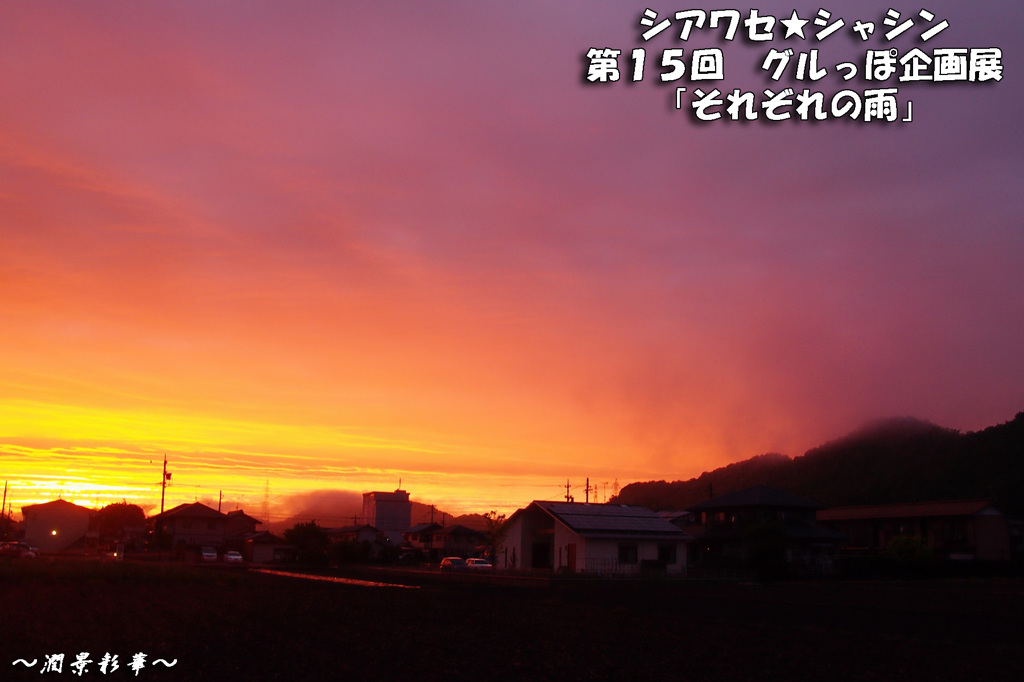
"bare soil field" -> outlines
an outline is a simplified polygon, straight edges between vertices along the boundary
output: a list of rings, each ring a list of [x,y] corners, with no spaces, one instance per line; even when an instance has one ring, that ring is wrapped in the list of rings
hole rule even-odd
[[[1024,678],[1024,581],[1009,578],[966,581],[786,582],[773,584],[673,583],[589,583],[543,587],[516,587],[432,580],[410,589],[309,580],[215,567],[36,560],[0,563],[0,680],[79,678],[70,666],[79,652],[88,652],[92,662],[81,678],[157,680],[340,680],[349,679],[460,680],[1019,680]],[[171,669],[148,664],[136,674],[126,666],[139,651],[154,659],[177,660]],[[65,654],[62,673],[40,674],[46,655]],[[103,674],[97,666],[104,653],[118,654],[120,669]],[[13,661],[38,661],[33,668]]]

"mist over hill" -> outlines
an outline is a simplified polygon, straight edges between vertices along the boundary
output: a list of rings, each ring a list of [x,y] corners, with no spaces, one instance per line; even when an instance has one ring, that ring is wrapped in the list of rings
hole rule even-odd
[[[1008,513],[1024,515],[1024,411],[1011,421],[976,432],[963,433],[913,418],[888,419],[871,423],[847,435],[814,448],[795,458],[773,453],[764,454],[711,471],[686,481],[652,481],[628,484],[610,501],[627,504],[641,504],[656,510],[684,508],[718,495],[760,484],[766,485],[831,506],[977,498],[988,499]]]
[[[297,506],[297,511],[259,528],[280,535],[286,530],[300,523],[314,521],[323,528],[341,527],[361,524],[365,522],[362,516],[362,494],[347,491],[324,490],[294,496],[289,503]],[[461,525],[477,530],[486,530],[487,520],[481,514],[471,514],[455,516],[440,509],[433,505],[417,501],[412,501],[410,525],[433,522],[445,526]]]

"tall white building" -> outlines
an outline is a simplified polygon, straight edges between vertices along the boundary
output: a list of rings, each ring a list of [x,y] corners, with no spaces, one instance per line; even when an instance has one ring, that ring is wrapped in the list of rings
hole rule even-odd
[[[402,533],[411,526],[411,504],[408,491],[397,490],[393,492],[368,492],[363,494],[363,515],[364,523],[371,525],[384,533],[392,544],[399,545],[402,541]]]

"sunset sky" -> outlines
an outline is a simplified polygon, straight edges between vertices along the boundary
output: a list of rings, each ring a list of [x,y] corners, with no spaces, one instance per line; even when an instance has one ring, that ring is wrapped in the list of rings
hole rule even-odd
[[[14,509],[58,496],[92,507],[124,499],[157,509],[163,456],[173,474],[167,505],[210,499],[258,513],[269,481],[275,518],[296,510],[306,492],[404,489],[451,512],[513,510],[535,499],[559,499],[569,478],[579,501],[586,476],[609,496],[614,480],[681,479],[770,450],[794,456],[878,417],[913,416],[967,431],[1007,421],[1024,408],[1024,90],[1021,83],[1024,10],[1018,3],[929,2],[925,6],[950,27],[924,45],[918,4],[895,7],[920,24],[890,43],[880,35],[887,2],[759,3],[760,13],[811,18],[823,6],[848,27],[823,42],[790,40],[724,42],[710,30],[680,42],[678,26],[644,44],[638,19],[647,6],[666,16],[688,8],[724,9],[735,5],[567,2],[107,1],[0,0],[0,471]],[[1004,78],[988,83],[887,83],[913,104],[913,122],[696,122],[689,110],[675,110],[675,88],[863,90],[881,85],[841,78],[833,65],[888,47],[1000,47]],[[723,82],[658,84],[660,52],[669,47],[724,49]],[[818,83],[773,82],[758,66],[769,49],[817,50],[829,74]],[[622,49],[620,82],[587,86],[586,52],[593,47]],[[647,75],[632,84],[629,52],[647,47]],[[865,44],[848,28],[859,18],[879,25]]]

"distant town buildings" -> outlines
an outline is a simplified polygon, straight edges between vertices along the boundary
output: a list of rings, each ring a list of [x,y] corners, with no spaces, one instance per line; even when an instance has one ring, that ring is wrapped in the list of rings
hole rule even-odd
[[[896,556],[891,547],[919,549],[932,558],[948,562],[1005,562],[1022,559],[1021,521],[1011,519],[985,499],[823,508],[818,503],[763,485],[716,496],[682,510],[654,512],[638,505],[535,501],[512,514],[502,526],[484,531],[463,525],[411,524],[412,503],[406,490],[364,493],[362,524],[321,529],[329,544],[322,561],[351,562],[370,560],[438,563],[443,557],[487,557],[503,571],[563,575],[628,576],[657,574],[720,577],[725,573],[821,575],[838,572],[844,561],[875,561],[878,566]],[[99,512],[60,499],[22,507],[23,520],[16,537],[42,554],[123,555],[125,548],[137,552],[146,548],[177,560],[199,561],[237,550],[248,563],[291,562],[303,556],[299,541],[286,534],[297,546],[258,528],[262,522],[240,510],[223,513],[199,502],[183,504],[144,520],[138,507],[131,515],[113,505]]]

